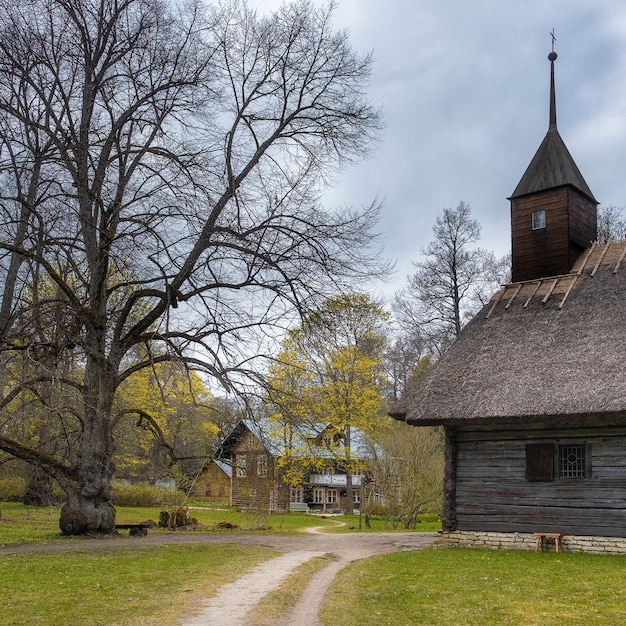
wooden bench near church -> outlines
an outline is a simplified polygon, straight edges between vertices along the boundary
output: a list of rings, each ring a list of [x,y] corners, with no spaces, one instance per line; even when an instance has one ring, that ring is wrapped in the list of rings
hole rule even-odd
[[[118,529],[128,529],[131,536],[146,536],[148,533],[148,529],[154,525],[150,523],[134,523],[132,524],[115,524],[116,531]]]
[[[538,552],[543,551],[544,539],[546,537],[554,539],[556,553],[558,553],[561,545],[562,535],[561,533],[539,532],[533,533],[536,538],[536,542],[535,551]]]

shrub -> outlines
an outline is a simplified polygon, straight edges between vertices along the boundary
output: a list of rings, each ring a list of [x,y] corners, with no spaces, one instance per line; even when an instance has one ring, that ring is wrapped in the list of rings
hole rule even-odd
[[[367,504],[364,508],[364,513],[366,513],[372,517],[385,517],[389,514],[389,510],[387,506],[379,502],[372,502]]]
[[[142,483],[138,483],[133,485],[113,485],[113,502],[117,505],[121,506],[140,507],[160,507],[178,500],[182,500],[184,496],[181,492],[171,490],[163,487]]]
[[[21,502],[26,486],[26,480],[18,476],[13,477],[9,476],[9,477],[0,478],[0,501],[11,502]]]

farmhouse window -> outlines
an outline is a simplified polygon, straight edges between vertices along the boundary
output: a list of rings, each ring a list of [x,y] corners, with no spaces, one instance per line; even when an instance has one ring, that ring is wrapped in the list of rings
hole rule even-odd
[[[303,503],[304,501],[304,492],[303,488],[291,488],[290,495],[290,501],[293,503]]]
[[[559,448],[559,477],[567,479],[586,478],[586,445],[561,445]]]
[[[324,493],[323,489],[315,489],[314,492],[314,497],[313,499],[314,503],[322,503],[323,501],[323,493]]]
[[[545,210],[540,210],[532,213],[532,230],[538,230],[546,228],[546,214]]]
[[[328,491],[327,498],[327,502],[330,503],[336,503],[337,501],[337,490],[335,489],[329,489]]]
[[[526,445],[526,479],[529,481],[554,481],[554,444],[550,443],[534,443]]]
[[[260,477],[266,477],[267,475],[268,462],[267,461],[267,456],[263,455],[257,458],[257,475]]]
[[[236,477],[246,477],[246,456],[237,456],[236,461]]]

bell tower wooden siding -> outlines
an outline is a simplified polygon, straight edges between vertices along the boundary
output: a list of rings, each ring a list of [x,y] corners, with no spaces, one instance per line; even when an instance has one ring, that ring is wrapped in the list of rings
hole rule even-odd
[[[579,256],[596,238],[596,203],[570,186],[563,186],[550,189],[511,199],[512,253],[512,281],[515,282],[564,274],[568,273]],[[532,218],[534,211],[545,211],[545,228],[533,229]]]
[[[567,274],[582,251],[595,241],[597,234],[597,202],[557,130],[554,66],[557,55],[554,50],[547,56],[550,63],[550,103],[548,131],[511,197],[512,257],[512,281],[517,282]],[[534,225],[533,215],[537,212],[538,219]]]

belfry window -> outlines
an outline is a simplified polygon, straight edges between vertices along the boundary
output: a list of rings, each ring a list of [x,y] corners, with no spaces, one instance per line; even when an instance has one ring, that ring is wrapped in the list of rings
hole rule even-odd
[[[532,230],[538,230],[546,228],[546,214],[545,210],[541,210],[532,212]]]

